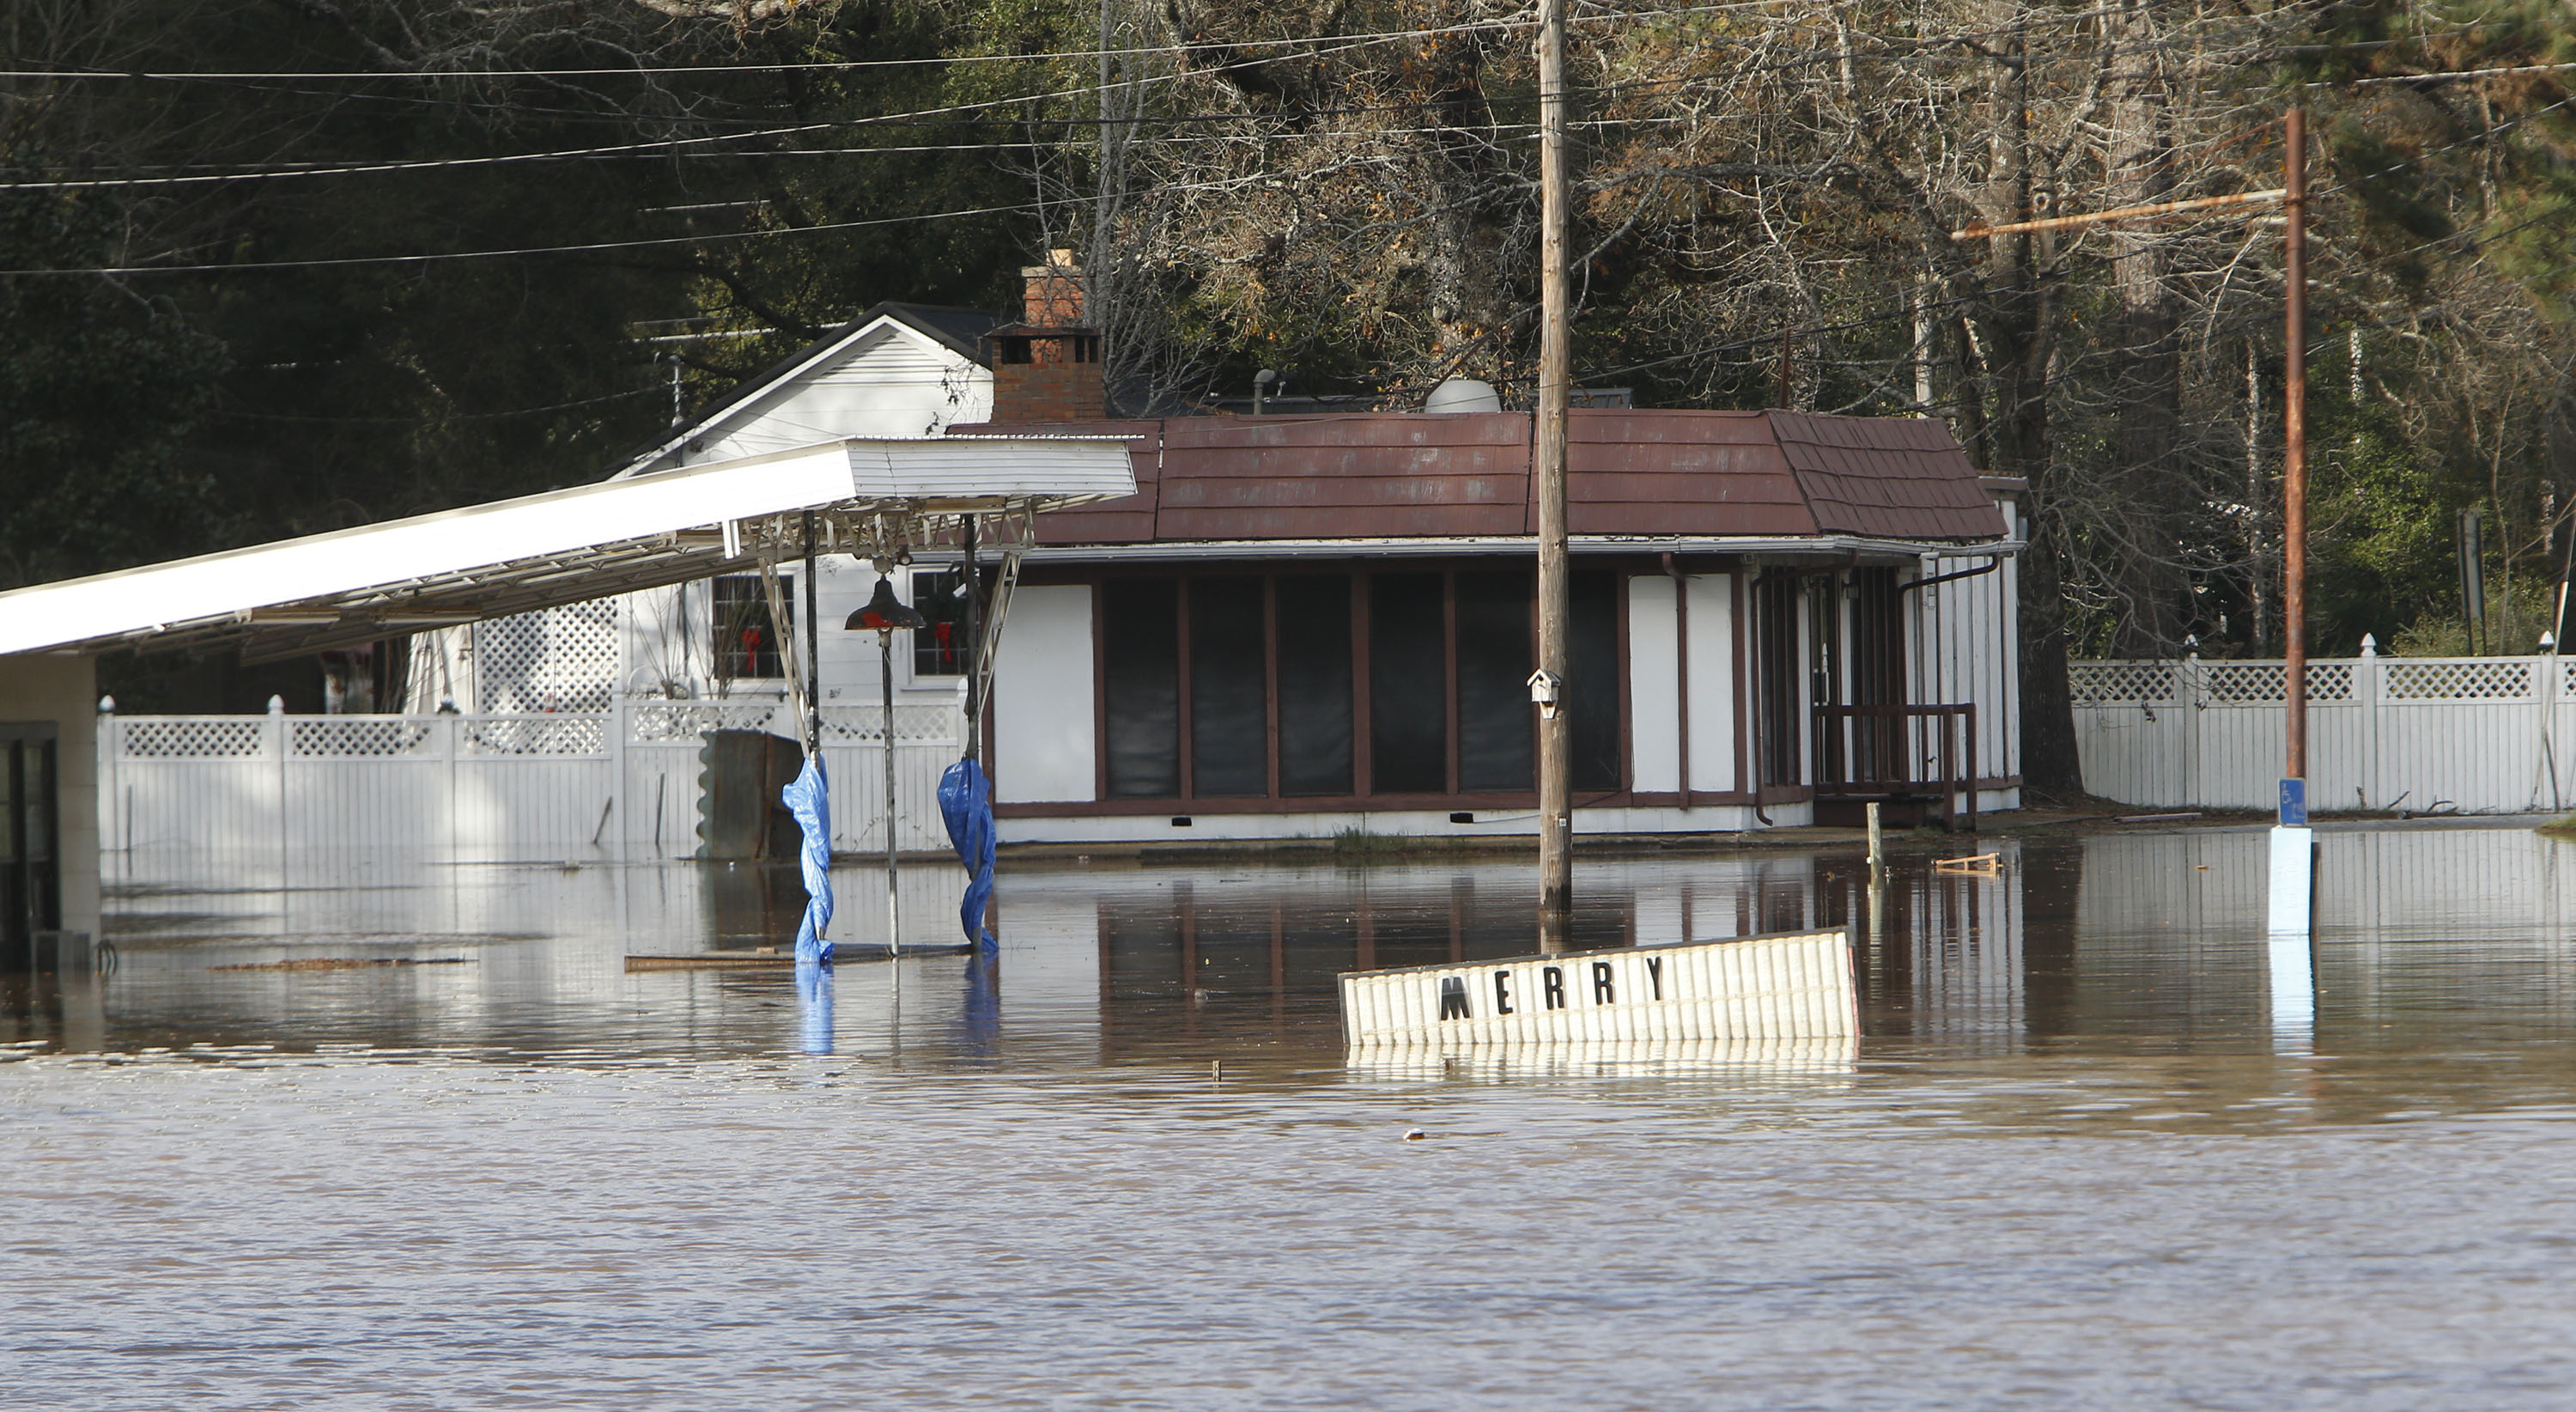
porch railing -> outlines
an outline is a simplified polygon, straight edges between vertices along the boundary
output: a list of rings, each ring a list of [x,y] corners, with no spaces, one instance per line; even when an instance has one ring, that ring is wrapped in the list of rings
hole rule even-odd
[[[1816,795],[1818,799],[1939,801],[1946,827],[1958,828],[1963,797],[1967,826],[1974,829],[1976,818],[1976,707],[1972,704],[1937,705],[1833,705],[1814,707]]]

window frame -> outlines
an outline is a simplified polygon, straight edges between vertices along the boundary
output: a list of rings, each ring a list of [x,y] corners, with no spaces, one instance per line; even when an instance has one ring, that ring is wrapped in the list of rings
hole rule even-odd
[[[786,685],[786,653],[775,643],[764,650],[778,668],[773,674],[727,671],[734,650],[722,641],[727,598],[726,584],[748,584],[750,596],[732,601],[748,604],[767,623],[770,613],[759,573],[714,575],[708,579],[708,615],[705,621],[710,658],[710,676],[718,685],[775,683],[782,691]],[[782,567],[778,570],[782,600],[789,616],[784,632],[797,631],[798,571]],[[751,664],[756,667],[761,649],[755,649]],[[774,622],[768,624],[773,636],[781,630]]]
[[[1163,564],[1062,570],[1036,578],[1087,585],[1092,591],[1093,617],[1095,795],[1081,808],[1102,813],[1234,814],[1529,808],[1537,798],[1535,777],[1528,788],[1465,791],[1459,778],[1457,575],[1527,567],[1527,560],[1475,558],[1448,561],[1394,560],[1342,561],[1328,565],[1260,564]],[[1192,714],[1191,585],[1198,580],[1247,577],[1261,579],[1264,610],[1263,658],[1268,688],[1267,791],[1260,795],[1202,795],[1196,790]],[[1280,750],[1278,598],[1281,578],[1337,576],[1349,582],[1351,792],[1339,794],[1287,794]],[[1434,575],[1439,579],[1444,728],[1443,787],[1432,791],[1382,792],[1374,780],[1372,609],[1380,578],[1408,574]],[[1110,793],[1108,653],[1103,625],[1113,582],[1159,578],[1175,585],[1175,663],[1177,780],[1174,793],[1150,796]],[[1612,590],[1611,637],[1602,647],[1611,667],[1603,695],[1615,701],[1616,783],[1609,788],[1576,789],[1580,807],[1622,807],[1641,802],[1635,795],[1629,669],[1628,582],[1648,570],[1622,562],[1580,566],[1609,576]],[[1005,805],[1005,809],[1034,816],[1064,811],[1062,805]],[[1530,613],[1531,657],[1536,658],[1535,602]],[[1732,802],[1732,796],[1711,797],[1708,803]],[[1533,710],[1533,776],[1537,742]]]

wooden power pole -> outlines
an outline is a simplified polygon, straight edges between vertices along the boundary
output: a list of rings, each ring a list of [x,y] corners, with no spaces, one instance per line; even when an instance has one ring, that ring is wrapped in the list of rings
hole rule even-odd
[[[2304,238],[2305,194],[2305,141],[2303,109],[2291,108],[2285,117],[2285,260],[2286,306],[2284,393],[2284,586],[2283,597],[2285,657],[2285,781],[2299,781],[2299,819],[2283,818],[2280,822],[2304,824],[2304,787],[2307,759],[2305,596],[2306,592],[2306,282]],[[2292,789],[2284,783],[2285,812]]]
[[[1533,471],[1538,520],[1537,576],[1539,668],[1532,687],[1539,706],[1540,899],[1539,938],[1542,952],[1561,952],[1566,942],[1571,900],[1570,725],[1567,687],[1569,604],[1566,479],[1568,410],[1570,393],[1570,316],[1567,260],[1568,152],[1564,62],[1565,0],[1540,0],[1537,52],[1540,99],[1542,338],[1534,424]]]

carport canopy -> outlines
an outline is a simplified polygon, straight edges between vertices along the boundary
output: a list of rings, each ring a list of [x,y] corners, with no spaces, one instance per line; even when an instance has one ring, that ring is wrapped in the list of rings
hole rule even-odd
[[[1115,437],[1039,436],[960,439],[854,439],[601,483],[0,593],[0,655],[237,647],[251,660],[280,658],[696,579],[819,551],[848,553],[931,544],[971,515],[997,517],[1014,529],[996,538],[1024,543],[1034,514],[1136,493],[1126,441]]]

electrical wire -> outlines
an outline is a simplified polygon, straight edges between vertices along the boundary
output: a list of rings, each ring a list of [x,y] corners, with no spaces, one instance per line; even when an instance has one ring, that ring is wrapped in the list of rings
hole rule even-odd
[[[1220,55],[1250,50],[1291,49],[1356,41],[1370,44],[1533,27],[1535,18],[1515,17],[1442,26],[1281,39],[1253,39],[1012,54],[934,56],[896,59],[544,69],[538,68],[308,71],[177,71],[115,70],[102,67],[0,70],[0,80],[80,79],[182,82],[433,80],[512,78],[602,78],[754,73],[841,72],[920,67],[1204,54]],[[1732,0],[1716,3],[1647,10],[1611,10],[1567,16],[1570,24],[1600,24],[1774,8],[1778,0]],[[2047,18],[2061,24],[2111,13],[2109,8]],[[1821,29],[1826,27],[1782,18],[1777,26],[1792,29]],[[1969,31],[1965,37],[1991,37],[2006,30]]]

